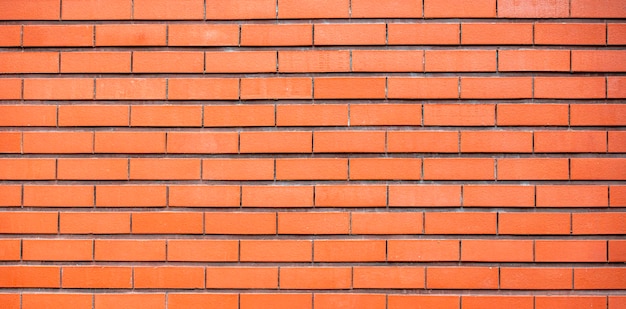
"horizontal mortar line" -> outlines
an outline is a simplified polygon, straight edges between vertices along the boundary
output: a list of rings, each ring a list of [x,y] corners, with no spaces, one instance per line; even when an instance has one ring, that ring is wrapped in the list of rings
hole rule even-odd
[[[148,132],[155,133],[230,133],[253,132],[282,132],[305,131],[318,132],[329,131],[363,131],[412,132],[514,132],[586,132],[590,131],[599,132],[618,132],[626,130],[626,121],[624,126],[616,126],[612,127],[600,126],[561,126],[557,125],[548,127],[540,126],[469,126],[423,126],[401,125],[361,126],[269,126],[247,127],[214,127],[210,126],[200,127],[158,127],[114,126],[110,127],[104,126],[93,127],[89,126],[54,126],[50,127],[32,126],[27,127],[5,126],[0,126],[0,132],[28,133],[33,132],[39,132],[58,133],[67,132],[90,133],[144,133]],[[369,103],[356,103],[360,105]],[[226,151],[221,153],[228,154]],[[231,106],[239,106],[235,104]]]

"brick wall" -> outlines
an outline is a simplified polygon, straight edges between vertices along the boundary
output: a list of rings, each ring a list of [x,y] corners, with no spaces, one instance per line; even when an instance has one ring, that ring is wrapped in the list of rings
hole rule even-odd
[[[357,308],[386,309],[413,308],[475,309],[626,308],[626,104],[626,3],[620,0],[0,0],[0,307],[8,309],[61,308],[212,308],[235,309],[270,308]]]

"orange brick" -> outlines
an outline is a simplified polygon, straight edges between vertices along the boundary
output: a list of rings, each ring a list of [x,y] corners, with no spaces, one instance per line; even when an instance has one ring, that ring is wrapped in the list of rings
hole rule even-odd
[[[22,46],[42,47],[53,46],[74,47],[93,46],[94,39],[93,36],[93,25],[25,25],[23,28]]]
[[[477,1],[463,0],[462,1],[446,0],[442,1],[438,0],[424,0],[424,17],[429,18],[451,17],[456,18],[481,18],[496,17],[496,0],[481,0]]]
[[[423,71],[423,51],[405,50],[377,50],[373,51],[359,50],[354,50],[352,53],[352,70],[355,72],[419,72]]]
[[[548,45],[605,45],[607,37],[606,34],[606,27],[604,23],[536,23],[534,32],[535,38],[535,44]]]
[[[425,158],[423,164],[423,175],[425,180],[492,180],[495,178],[494,161],[493,159],[483,158]]]
[[[614,185],[613,185],[609,187],[610,193],[609,203],[611,207],[615,207],[626,206],[626,186]]]
[[[351,2],[351,17],[354,18],[422,18],[422,9],[421,2],[411,1],[413,0],[387,1],[364,0],[356,0]]]
[[[350,0],[284,0],[279,2],[278,9],[278,17],[279,19],[324,18],[350,18]]]
[[[125,288],[127,289],[132,287],[132,268],[130,267],[102,266],[64,266],[62,270],[62,288]]]
[[[133,73],[204,73],[204,53],[192,51],[186,52],[158,51],[134,51],[133,56],[132,69]]]
[[[239,254],[239,240],[193,240],[171,239],[167,241],[167,261],[182,261],[205,262],[234,262],[238,260]]]
[[[624,131],[609,131],[608,134],[608,152],[626,152],[626,132]]]
[[[310,153],[312,150],[312,132],[300,131],[261,131],[257,132],[240,132],[240,153]]]
[[[211,186],[195,185],[189,186],[177,185],[175,186],[169,186],[168,193],[168,206],[173,207],[238,207],[240,204],[240,186]]]
[[[495,104],[424,104],[424,125],[429,126],[448,126],[452,125],[467,126],[490,126],[495,124]]]
[[[231,234],[242,235],[265,234],[276,234],[276,214],[261,212],[255,213],[233,212],[207,212],[205,215],[205,234]]]
[[[130,119],[131,126],[145,127],[149,127],[153,126],[158,127],[200,127],[202,124],[202,106],[196,105],[161,105],[157,106],[143,105],[134,105],[132,108],[132,113]]]
[[[94,186],[82,185],[25,185],[23,194],[24,202],[24,206],[35,207],[94,207]]]
[[[22,206],[22,185],[2,185],[0,188],[0,206],[5,207],[18,206]]]
[[[502,180],[567,180],[569,177],[569,163],[567,158],[502,158],[497,160],[497,179]]]
[[[133,278],[134,288],[167,289],[173,288],[182,289],[196,289],[205,287],[204,277],[205,269],[204,267],[194,266],[167,266],[163,267],[133,267]]]
[[[536,296],[535,299],[535,309],[562,308],[570,308],[574,309],[593,308],[595,307],[600,308],[607,308],[607,297],[603,296]]]
[[[508,99],[531,98],[533,94],[533,83],[532,78],[528,77],[461,77],[460,82],[461,86],[460,97],[464,99]]]
[[[425,234],[496,234],[496,228],[497,214],[488,212],[467,212],[463,213],[441,212],[425,213]]]
[[[609,301],[609,308],[612,309],[618,309],[623,306],[626,305],[626,297],[616,296],[610,296],[608,297]]]
[[[91,261],[93,258],[93,241],[90,239],[34,239],[24,239],[22,243],[22,259],[32,261]]]
[[[45,132],[24,132],[22,137],[23,151],[25,153],[93,153],[93,132],[55,132],[47,131]]]
[[[324,152],[384,152],[385,144],[385,131],[316,131],[313,143],[313,149],[315,153]]]
[[[626,240],[609,240],[608,243],[608,261],[611,262],[622,262],[626,261]]]
[[[444,77],[442,78],[417,78],[395,77],[388,77],[388,98],[392,99],[396,98],[401,99],[455,99],[459,97],[459,78]]]
[[[348,126],[348,104],[280,104],[276,106],[276,126]]]
[[[204,127],[210,127],[247,126],[273,126],[275,110],[274,105],[206,105],[204,108]]]
[[[37,159],[31,158],[0,158],[0,179],[5,180],[47,180],[54,179],[56,171],[55,163],[55,159],[41,158]]]
[[[95,251],[94,260],[99,261],[165,261],[166,255],[166,244],[164,240],[142,240],[110,239],[95,239]]]
[[[455,131],[392,131],[387,133],[387,152],[408,152],[427,153],[431,152],[442,153],[459,152],[459,133]]]
[[[249,293],[246,294],[240,294],[240,301],[239,303],[240,307],[237,307],[237,302],[235,302],[234,307],[227,309],[234,309],[238,308],[245,309],[264,309],[281,308],[279,307],[288,308],[291,306],[304,309],[312,309],[312,294],[284,293],[269,294]]]
[[[167,153],[199,153],[203,154],[210,153],[237,153],[238,149],[239,135],[235,132],[167,132]]]
[[[0,80],[0,100],[17,100],[22,98],[22,83],[23,85],[22,79],[14,78],[4,78]]]
[[[503,72],[510,71],[559,71],[570,72],[570,51],[566,50],[502,50],[498,52],[498,70]]]
[[[351,286],[352,271],[350,267],[281,267],[281,271],[279,281],[280,287],[283,289],[340,289],[349,289]]]
[[[43,308],[58,308],[69,307],[79,309],[87,309],[92,308],[93,302],[93,294],[79,294],[75,293],[61,294],[38,294],[23,294],[22,299],[22,306],[24,309]]]
[[[496,50],[491,50],[425,50],[425,72],[492,72],[496,71],[497,64],[496,61]]]
[[[526,185],[463,185],[463,206],[470,207],[531,207],[535,206],[535,187]]]
[[[570,234],[570,213],[498,213],[498,232],[501,234],[522,234],[526,235],[557,234]]]
[[[276,0],[245,0],[234,2],[227,0],[215,0],[206,3],[206,19],[276,19],[276,8],[277,4]]]
[[[244,207],[313,207],[313,186],[242,186],[241,199],[241,205]]]
[[[497,104],[497,124],[500,126],[514,126],[518,125],[525,126],[548,126],[569,125],[569,108],[567,104]]]
[[[59,73],[59,52],[3,52],[0,56],[0,73]]]
[[[595,98],[605,98],[606,89],[605,78],[601,77],[535,77],[534,90],[534,94],[535,98],[556,99],[560,98],[575,99],[582,99],[586,98],[590,99]]]
[[[274,180],[274,159],[267,159],[259,158],[257,159],[204,159],[202,162],[202,179],[207,180]]]
[[[603,131],[539,131],[534,133],[534,146],[535,152],[607,152],[607,133]]]
[[[592,290],[615,289],[623,289],[626,285],[624,278],[626,275],[626,269],[614,267],[608,267],[604,268],[574,268],[574,288],[582,290]]]
[[[441,207],[460,206],[461,200],[461,187],[457,185],[389,185],[389,206],[394,207]]]
[[[128,105],[80,105],[60,105],[58,108],[58,126],[129,126],[129,116],[130,109]]]
[[[528,153],[533,151],[533,133],[526,131],[461,131],[460,142],[461,152],[474,153],[474,152],[479,153],[494,152],[501,153]]]
[[[109,293],[105,294],[98,294],[94,295],[94,305],[99,309],[113,309],[122,306],[126,308],[136,308],[147,307],[157,309],[165,309],[166,297],[165,293],[159,294],[152,293],[148,294],[120,294]]]
[[[588,234],[592,235],[597,234],[622,234],[626,232],[626,213],[574,213],[572,216],[572,234]]]
[[[459,296],[426,295],[406,295],[390,294],[388,297],[388,309],[415,308],[429,308],[452,309],[460,309],[460,300]]]
[[[498,17],[515,18],[564,18],[569,17],[569,4],[568,0],[543,0],[520,3],[514,0],[498,0]]]
[[[458,240],[443,240],[413,239],[411,240],[405,239],[399,240],[388,240],[388,260],[395,262],[413,262],[442,261],[459,261],[460,243]]]
[[[421,118],[422,106],[419,104],[350,104],[350,125],[356,126],[361,125],[421,125]]]
[[[27,1],[22,2],[4,1],[0,3],[0,19],[5,20],[58,20],[60,17],[60,0],[42,0],[33,2]]]
[[[18,266],[2,265],[0,268],[0,286],[4,288],[60,288],[60,267],[56,266]]]
[[[114,212],[61,212],[59,221],[60,233],[65,234],[126,234],[130,233],[130,213]],[[55,213],[55,222],[57,221]]]
[[[268,73],[277,71],[277,51],[212,51],[210,52],[205,52],[205,73]]]
[[[62,158],[57,160],[57,179],[64,180],[128,180],[128,159],[120,158]]]
[[[161,207],[166,206],[166,200],[167,190],[165,186],[157,185],[96,185],[96,207]]]
[[[132,232],[135,234],[202,234],[204,229],[203,214],[196,212],[137,212],[132,214]]]
[[[315,86],[314,89],[314,99],[383,99],[386,95],[386,79],[381,77],[321,77],[314,79]]]
[[[618,45],[625,44],[626,40],[626,24],[610,23],[608,23],[607,26],[607,44],[610,45]]]
[[[206,288],[209,289],[266,289],[274,289],[278,288],[278,267],[207,267],[206,272]]]
[[[87,0],[67,0],[62,2],[61,18],[64,20],[126,20],[131,19],[132,11],[132,0]]]
[[[165,153],[165,132],[143,132],[121,131],[116,131],[112,132],[95,132],[95,153]]]
[[[576,180],[626,180],[626,159],[622,158],[572,158],[570,171],[571,175],[571,179]]]
[[[427,267],[426,273],[427,279],[426,288],[431,289],[498,289],[499,271],[498,267]]]
[[[157,100],[166,98],[166,80],[163,78],[96,78],[96,91],[95,98],[99,100]],[[148,106],[135,107],[138,108],[153,108]]]
[[[386,260],[386,242],[383,240],[314,240],[314,262],[381,262]]]
[[[96,46],[166,46],[166,38],[167,26],[164,24],[102,24],[96,26],[96,38],[95,40]]]
[[[276,159],[276,180],[348,180],[348,159],[332,158],[296,158],[294,159]]]
[[[550,268],[546,267],[536,268],[526,268],[500,267],[500,287],[506,289],[529,289],[536,290],[543,289],[547,290],[558,289],[568,289],[572,288],[572,268]]]
[[[290,212],[286,212],[282,213],[278,213],[278,234],[315,234],[319,235],[328,234],[348,234],[350,227],[350,217],[349,213],[341,212],[308,212],[304,213]]]
[[[464,309],[493,308],[509,308],[530,309],[534,309],[534,298],[531,296],[473,296],[469,295],[467,296],[463,295],[461,303]]]
[[[536,199],[537,207],[608,207],[609,190],[607,186],[593,185],[594,186],[575,185],[573,186],[537,186]]]
[[[623,18],[626,14],[626,9],[619,0],[603,0],[599,1],[581,0],[573,0],[571,3],[571,17],[574,18]]]
[[[241,100],[267,99],[312,99],[313,94],[311,78],[243,78],[241,81]]]
[[[588,240],[574,241],[552,240],[535,240],[535,260],[538,262],[607,262],[607,242],[603,240]]]
[[[312,262],[312,241],[308,240],[240,240],[240,260],[244,262]]]
[[[241,46],[309,46],[313,44],[313,33],[311,24],[241,24]],[[279,55],[282,56],[284,52],[279,52]],[[283,59],[279,58],[279,62]]]
[[[611,99],[618,98],[626,98],[626,90],[624,90],[624,85],[626,85],[626,78],[622,77],[607,77],[607,98]]]
[[[340,309],[356,308],[371,309],[382,309],[386,308],[386,296],[383,294],[321,294],[314,294],[314,302],[316,308],[325,309],[335,308]]]
[[[574,50],[571,55],[572,59],[572,72],[621,72],[626,70],[626,52],[617,50],[600,50],[596,51],[592,50]]]
[[[409,23],[388,23],[388,45],[456,45],[460,43],[460,27],[458,23],[417,23],[413,24]]]
[[[239,25],[203,24],[170,24],[168,27],[168,46],[237,46],[239,43]]]
[[[570,106],[571,114],[571,126],[619,126],[623,125],[626,114],[626,106],[621,104],[574,104]]]
[[[133,0],[133,19],[161,19],[168,20],[172,19],[189,20],[200,20],[204,18],[204,1],[200,0]]]
[[[315,188],[315,207],[373,207],[386,206],[387,195],[386,186],[380,185],[369,185],[365,186],[353,185],[317,185]]]
[[[480,240],[464,239],[461,243],[462,252],[461,253],[461,261],[484,262],[533,262],[534,255],[533,242],[532,240]]]
[[[350,180],[417,180],[421,179],[422,160],[418,158],[354,158],[350,160]]]
[[[94,98],[94,81],[90,78],[54,78],[36,79],[24,79],[24,99],[31,100],[89,100]]]
[[[386,25],[382,23],[378,24],[314,24],[314,45],[384,45],[386,42]]]
[[[22,25],[0,25],[0,46],[7,47],[21,46],[22,34]]]
[[[528,45],[533,44],[533,23],[471,23],[462,23],[461,28],[462,26],[461,44],[466,45]]]
[[[7,293],[4,293],[0,294],[0,303],[8,309],[20,309],[21,307],[22,302],[22,298],[20,293],[15,293],[11,294]]]
[[[366,212],[353,212],[351,216],[351,233],[356,234],[419,234],[423,233],[423,214],[420,212],[378,212],[374,213]]]
[[[61,73],[130,73],[131,67],[131,52],[61,52]]]
[[[183,158],[130,158],[129,176],[131,180],[197,180],[201,179],[201,159]]]

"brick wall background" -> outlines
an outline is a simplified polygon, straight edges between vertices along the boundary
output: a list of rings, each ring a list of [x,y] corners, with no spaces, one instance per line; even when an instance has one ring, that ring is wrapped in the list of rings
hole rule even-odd
[[[235,309],[268,308],[430,308],[471,309],[626,308],[626,104],[626,22],[626,2],[617,0],[22,0],[0,0],[0,308],[61,308],[212,308]]]

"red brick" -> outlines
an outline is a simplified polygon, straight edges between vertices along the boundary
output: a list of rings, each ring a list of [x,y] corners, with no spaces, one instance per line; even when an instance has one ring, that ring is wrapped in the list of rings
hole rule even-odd
[[[241,205],[244,207],[313,207],[313,186],[242,186],[241,201]]]
[[[507,153],[528,153],[533,151],[533,133],[528,131],[461,131],[460,142],[461,152],[472,153],[484,153],[488,152]]]
[[[421,125],[421,120],[422,106],[419,104],[350,104],[350,126],[369,125]]]
[[[22,98],[22,83],[23,85],[22,79],[16,78],[4,78],[0,80],[0,100],[18,100]]]
[[[439,240],[419,239],[407,240],[409,239],[395,240],[390,239],[388,241],[388,260],[395,262],[413,262],[442,261],[459,261],[459,246],[460,242],[457,240]]]
[[[281,289],[322,289],[326,290],[331,289],[348,289],[351,287],[352,271],[351,267],[281,267],[279,282]]]
[[[468,207],[531,207],[535,206],[535,187],[527,185],[463,185],[463,206]]]
[[[2,185],[0,188],[0,206],[4,207],[21,206],[22,204],[22,185]]]
[[[314,262],[383,262],[386,258],[386,242],[383,240],[315,240],[313,245],[314,247]]]
[[[268,159],[258,158],[256,159],[204,159],[202,162],[202,179],[207,180],[274,180],[274,159]]]
[[[321,309],[331,309],[329,308],[338,309],[358,308],[367,309],[382,309],[386,308],[386,297],[382,294],[320,294],[314,294],[314,299],[315,307]]]
[[[551,99],[594,99],[592,98],[598,99],[605,98],[605,77],[535,77],[534,86],[534,98]]]
[[[276,213],[255,213],[233,212],[207,212],[205,215],[205,234],[235,234],[239,235],[266,234],[276,234]]]
[[[386,95],[386,79],[382,77],[320,77],[314,79],[314,99],[383,99]]]
[[[619,309],[620,307],[624,307],[625,304],[626,306],[626,297],[616,296],[610,296],[608,297],[609,303],[609,309]]]
[[[396,98],[403,99],[455,99],[459,97],[459,78],[446,77],[440,78],[418,78],[396,77],[390,77],[388,80],[388,98],[392,99]]]
[[[533,240],[491,240],[463,239],[461,245],[462,250],[461,255],[461,261],[480,262],[533,262],[534,257],[533,244]]]
[[[239,254],[239,240],[195,240],[171,239],[167,241],[167,261],[174,261],[208,262],[234,262],[238,260]]]
[[[313,44],[313,26],[310,24],[241,24],[241,46],[309,46]],[[284,52],[281,51],[279,54],[279,63]],[[282,69],[279,64],[279,70],[282,71]]]
[[[166,46],[166,36],[167,28],[165,24],[102,24],[96,26],[96,37],[95,42],[96,46]]]
[[[128,289],[132,287],[133,276],[131,267],[103,266],[64,266],[62,270],[62,288],[69,288],[123,288]]]
[[[206,272],[206,288],[222,289],[226,289],[230,288],[235,289],[276,289],[278,286],[278,267],[207,267]]]
[[[280,104],[276,106],[276,126],[348,126],[348,104]]]
[[[227,0],[214,0],[206,3],[206,19],[276,19],[276,8],[277,4],[276,0],[246,0],[234,2]]]
[[[625,262],[626,260],[626,240],[609,240],[608,243],[608,261],[611,262]]]
[[[240,204],[240,186],[225,186],[221,185],[217,186],[213,185],[193,185],[189,186],[179,185],[175,185],[168,188],[168,206],[173,207],[238,207]]]
[[[22,308],[26,309],[47,308],[60,308],[69,307],[79,309],[88,309],[92,308],[93,302],[93,294],[79,294],[75,293],[61,294],[54,294],[50,293],[42,294],[36,293],[38,294],[23,294],[22,299]]]
[[[500,126],[515,126],[519,125],[524,126],[548,126],[569,125],[569,108],[567,104],[536,104],[531,103],[527,104],[497,104],[497,124]]]
[[[131,52],[61,52],[61,73],[130,73],[131,67]]]
[[[494,161],[493,159],[483,158],[425,158],[423,165],[424,180],[492,180],[495,178]]]
[[[350,2],[351,12],[351,17],[354,18],[422,18],[422,2],[410,0],[390,1],[364,0],[355,0]]]
[[[453,125],[464,126],[490,126],[495,124],[495,104],[424,104],[424,125],[429,126],[449,126]]]
[[[574,213],[572,216],[572,234],[587,234],[591,235],[598,234],[622,234],[626,233],[626,213]]]
[[[536,296],[535,299],[535,309],[563,308],[581,309],[590,308],[607,308],[607,297],[603,296]]]
[[[139,294],[135,293],[131,294],[116,294],[109,293],[105,294],[94,294],[95,299],[94,304],[98,309],[113,309],[122,306],[125,308],[136,309],[147,307],[157,309],[165,309],[166,298],[166,294]]]
[[[175,19],[189,20],[193,19],[198,20],[204,18],[204,0],[133,0],[133,19],[162,19],[166,20]]]
[[[531,296],[509,296],[511,295],[503,296],[473,296],[469,295],[467,296],[463,295],[461,304],[464,309],[493,308],[507,308],[530,309],[534,309],[534,298]]]
[[[626,180],[626,158],[571,158],[571,179],[576,180]]]
[[[350,0],[284,0],[279,2],[278,11],[278,18],[283,19],[315,18],[350,18]]]
[[[424,17],[429,18],[443,18],[447,17],[456,18],[483,18],[496,17],[496,0],[481,0],[477,1],[465,0],[457,1],[459,0],[424,0]]]
[[[23,151],[25,153],[92,153],[94,148],[93,145],[93,132],[66,132],[58,131],[56,132],[47,131],[43,132],[24,132],[22,137]]]
[[[380,185],[370,185],[366,186],[350,185],[317,185],[315,188],[315,207],[373,207],[386,206],[387,194],[387,190],[386,186]]]
[[[168,46],[237,46],[239,43],[239,29],[238,25],[205,24],[170,24],[168,27]]]
[[[624,90],[626,83],[626,78],[622,77],[615,77],[609,76],[611,77],[607,77],[607,98],[611,99],[620,98],[626,98],[626,90]]]
[[[241,81],[241,100],[267,99],[312,99],[313,94],[311,78],[243,78]]]
[[[89,100],[94,98],[94,81],[90,78],[56,78],[34,79],[24,79],[24,99],[29,100]]]
[[[572,72],[621,72],[626,70],[626,52],[618,50],[574,50],[571,55],[572,59]]]
[[[626,116],[626,106],[622,104],[572,104],[570,108],[571,110],[571,126],[621,126],[624,124],[624,120]]]
[[[61,13],[61,18],[64,20],[126,20],[131,19],[132,11],[132,1],[130,0],[78,0],[66,0],[62,2]]]
[[[302,131],[261,131],[257,132],[240,132],[240,153],[310,153],[312,150],[312,132]]]
[[[0,303],[5,307],[8,309],[20,309],[22,301],[21,294],[17,293],[11,294],[7,293],[3,293],[1,294],[0,295]]]
[[[626,152],[626,132],[624,131],[609,131],[608,134],[608,152]]]
[[[348,180],[348,159],[332,158],[296,158],[294,159],[276,159],[276,179],[279,180]]]
[[[583,0],[571,0],[571,18],[624,18],[626,15],[626,9],[621,1],[617,0],[603,0],[599,1]]]
[[[312,262],[312,246],[313,244],[311,240],[240,240],[240,260],[243,262]]]
[[[427,279],[426,288],[431,289],[498,289],[498,267],[427,267],[426,273]]]
[[[0,73],[59,73],[59,52],[3,52],[0,56]]]
[[[417,23],[413,24],[407,23],[388,23],[388,45],[456,45],[460,43],[460,27],[458,23]]]
[[[131,180],[199,180],[201,177],[201,159],[183,158],[130,158],[129,176]]]
[[[65,234],[126,234],[130,233],[130,213],[112,212],[61,212],[59,221],[60,233]],[[55,213],[55,227],[57,221]],[[54,229],[56,232],[56,227]]]
[[[603,131],[539,131],[534,133],[534,148],[535,152],[607,152],[607,133]]]
[[[352,71],[357,72],[420,72],[424,70],[424,52],[419,50],[354,50],[352,53]]]
[[[387,152],[393,152],[442,153],[453,153],[459,151],[459,134],[455,131],[391,131],[387,133]]]
[[[429,308],[452,309],[460,309],[460,301],[459,296],[435,295],[406,295],[390,294],[387,296],[388,300],[388,309],[417,308]]]
[[[239,135],[235,132],[167,132],[167,153],[198,153],[202,154],[213,153],[237,153],[238,149]]]
[[[569,163],[567,158],[502,158],[497,160],[497,179],[502,180],[565,180],[569,179]]]
[[[626,206],[626,186],[614,185],[613,185],[609,187],[610,193],[609,203],[611,207],[615,207]]]
[[[495,72],[497,67],[496,50],[425,50],[425,72]]]
[[[613,290],[624,289],[626,286],[626,268],[610,267],[606,267],[602,268],[574,268],[574,288],[580,290],[607,290],[609,289]]]
[[[499,213],[498,218],[498,232],[501,234],[522,234],[526,235],[557,234],[570,234],[570,213],[538,213]]]
[[[482,212],[467,212],[463,213],[441,212],[425,213],[425,234],[496,234],[497,213]]]
[[[386,42],[386,26],[384,23],[370,24],[314,24],[314,45],[384,45]],[[328,10],[327,6],[324,10]]]
[[[21,46],[22,34],[22,25],[0,25],[0,46],[7,47],[12,47]]]
[[[93,26],[89,25],[25,25],[23,28],[22,46],[42,47],[53,46],[74,47],[93,46],[94,39],[93,36]]]
[[[238,308],[245,309],[266,309],[295,307],[305,309],[312,309],[312,294],[285,293],[267,294],[249,293],[245,294],[241,293],[240,298],[239,307],[233,307],[232,309]]]
[[[313,143],[313,149],[315,153],[326,152],[384,152],[385,144],[385,131],[316,131]]]
[[[2,265],[0,268],[0,287],[7,288],[60,288],[60,267],[56,266],[20,266]]]
[[[94,186],[82,185],[25,185],[23,195],[24,201],[23,203],[25,207],[94,207]]]
[[[55,164],[55,159],[43,158],[0,158],[0,179],[5,180],[47,180],[54,179],[56,171]]]
[[[117,131],[113,132],[95,132],[95,153],[165,153],[165,132],[143,132],[121,131]]]
[[[498,0],[498,17],[511,18],[565,18],[569,17],[569,0],[541,0],[529,2],[520,2],[513,0]]]
[[[139,289],[145,288],[148,289],[196,289],[205,287],[205,268],[198,266],[163,266],[159,267],[133,267],[133,278],[134,288]]]
[[[343,212],[308,212],[304,213],[288,212],[278,213],[278,234],[315,234],[319,235],[328,234],[348,234],[350,227],[350,217],[349,213]]]
[[[22,242],[22,259],[32,261],[91,261],[93,258],[93,241],[89,239],[25,239]]]
[[[95,98],[98,100],[157,100],[166,98],[166,80],[163,78],[96,78],[96,91]],[[152,108],[147,106],[140,106],[143,108]],[[139,107],[133,107],[138,109]]]
[[[59,158],[57,164],[57,174],[56,178],[62,180],[128,180],[128,159],[122,158]]]
[[[268,73],[277,71],[277,51],[211,51],[209,52],[205,52],[205,73]]]
[[[0,19],[5,20],[58,20],[60,17],[60,0],[40,0],[38,1],[20,1],[16,2],[12,1],[6,1],[0,2]]]
[[[204,73],[204,52],[187,51],[180,52],[166,51],[134,51],[133,56],[132,69],[133,73]]]
[[[535,260],[538,262],[607,262],[607,241],[601,240],[582,240],[578,241],[548,240],[535,240]]]
[[[606,45],[606,27],[604,23],[536,23],[535,25],[534,36],[535,44],[546,45]]]
[[[202,124],[202,106],[196,105],[161,105],[157,106],[143,105],[133,105],[130,120],[131,126],[144,127],[200,127]]]
[[[58,108],[58,122],[59,126],[127,126],[129,125],[129,118],[130,109],[128,105],[78,105],[60,105]]]
[[[96,185],[96,207],[162,207],[166,206],[166,200],[167,190],[165,186],[159,185]]]
[[[557,71],[568,72],[570,71],[570,51],[566,50],[500,50],[498,53],[498,71],[504,72],[509,71],[544,71],[553,72]]]
[[[611,23],[607,23],[607,44],[610,45],[621,45],[626,43],[626,24]]]
[[[206,105],[204,108],[204,127],[217,127],[262,126],[273,126],[275,122],[275,110],[274,105]]]
[[[165,261],[166,257],[166,244],[164,240],[143,240],[109,239],[96,239],[95,241],[94,260],[99,261]]]
[[[196,212],[137,212],[132,214],[132,232],[135,234],[202,234],[204,229],[203,214]]]
[[[423,233],[423,214],[420,212],[377,212],[373,213],[367,212],[353,212],[351,215],[351,233],[356,234],[419,234]]]
[[[533,44],[533,23],[472,23],[462,23],[461,28],[462,26],[461,44],[466,45],[528,45]]]
[[[563,185],[555,186],[544,185],[536,187],[536,207],[608,207],[608,187],[600,185],[575,185],[569,186]]]
[[[417,180],[421,179],[422,169],[422,160],[418,158],[354,158],[350,160],[350,180]]]
[[[441,207],[460,206],[461,200],[461,187],[457,185],[389,185],[389,207]]]
[[[530,98],[532,97],[533,89],[533,83],[532,78],[522,77],[461,77],[460,81],[461,85],[460,97],[464,99],[507,99]]]

